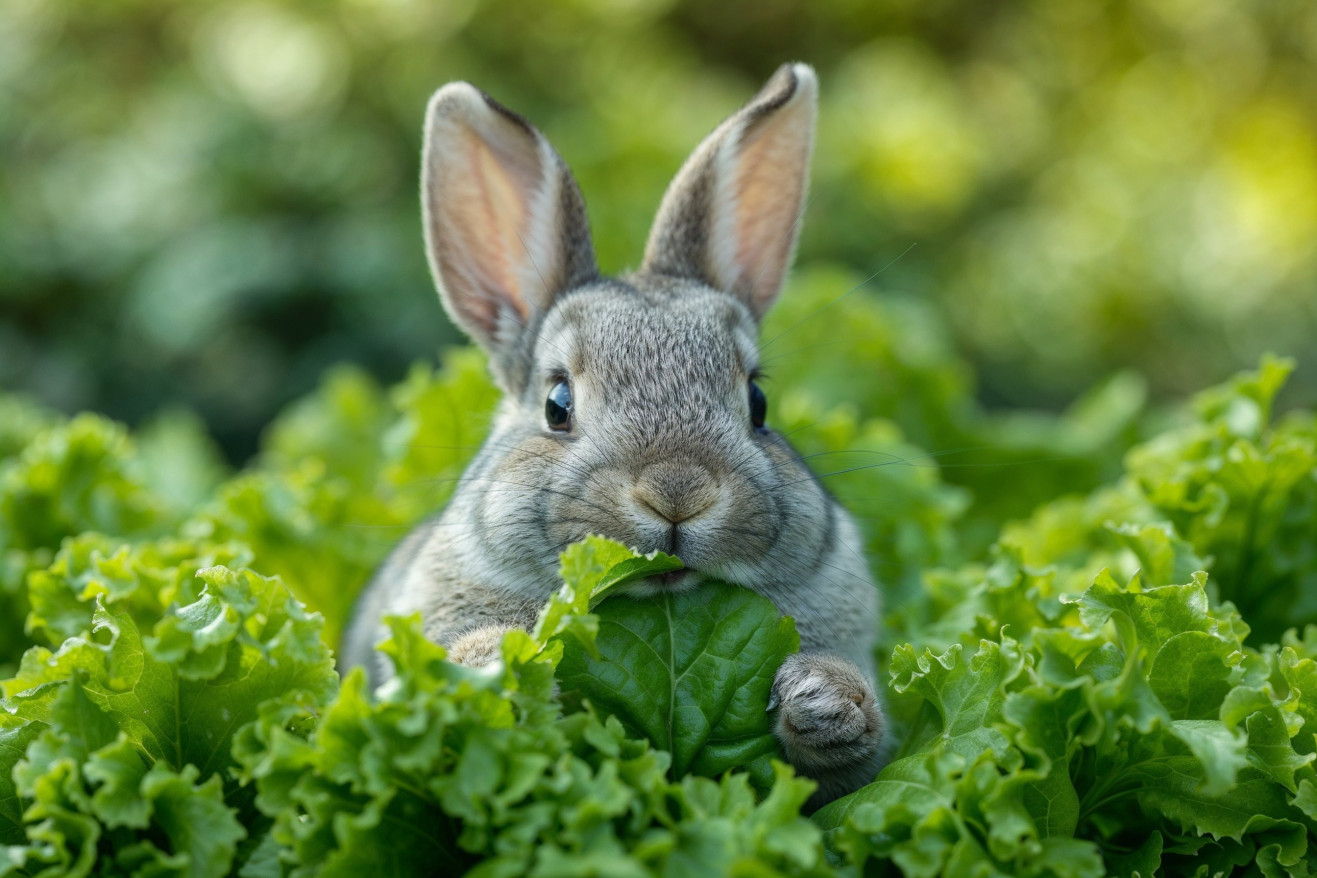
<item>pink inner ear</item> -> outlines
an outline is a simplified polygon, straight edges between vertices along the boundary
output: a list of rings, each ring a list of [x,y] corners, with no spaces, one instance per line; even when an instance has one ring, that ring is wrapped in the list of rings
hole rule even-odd
[[[740,272],[739,282],[761,310],[766,309],[781,285],[792,249],[803,196],[810,145],[810,123],[788,110],[764,119],[750,129],[739,144],[735,198],[736,259]]]
[[[436,203],[444,216],[439,224],[444,272],[450,277],[454,306],[489,332],[496,331],[501,308],[510,307],[525,321],[531,308],[526,300],[527,250],[531,205],[543,180],[536,144],[520,130],[497,118],[491,130],[464,129],[442,177]]]
[[[512,305],[524,319],[528,310],[521,296],[516,261],[522,247],[520,236],[525,225],[526,205],[515,181],[488,143],[473,132],[468,132],[465,138],[463,172],[454,174],[453,212],[450,218],[462,236],[465,250],[464,258],[469,261],[480,284],[485,290]]]

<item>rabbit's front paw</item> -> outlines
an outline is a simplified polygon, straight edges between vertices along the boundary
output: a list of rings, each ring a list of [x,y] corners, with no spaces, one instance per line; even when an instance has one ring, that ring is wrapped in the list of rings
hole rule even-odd
[[[775,676],[769,710],[777,710],[775,731],[789,762],[802,774],[817,781],[820,788],[810,803],[821,804],[871,781],[879,766],[879,750],[884,728],[884,719],[871,683],[853,663],[839,657],[823,654],[796,654],[787,658]]]
[[[504,634],[511,629],[507,626],[487,625],[472,629],[457,637],[448,649],[447,659],[454,663],[469,667],[483,667],[501,659],[501,641]]]

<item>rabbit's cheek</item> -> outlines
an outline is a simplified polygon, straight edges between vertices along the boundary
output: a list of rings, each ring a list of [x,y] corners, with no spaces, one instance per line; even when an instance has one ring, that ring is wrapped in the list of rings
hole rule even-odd
[[[565,474],[555,471],[541,477],[541,485],[535,489],[545,500],[544,531],[555,546],[564,546],[589,534],[604,536],[642,551],[663,546],[648,546],[662,535],[648,533],[630,513],[630,504],[627,500],[630,482],[623,474],[613,468],[598,468],[585,472],[583,463],[573,463],[574,470]]]

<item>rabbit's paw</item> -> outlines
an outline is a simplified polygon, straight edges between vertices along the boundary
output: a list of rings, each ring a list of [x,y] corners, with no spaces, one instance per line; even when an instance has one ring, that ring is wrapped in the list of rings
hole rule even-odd
[[[775,731],[788,760],[801,774],[819,782],[819,789],[809,804],[817,806],[872,781],[880,763],[880,750],[885,722],[871,683],[853,663],[836,656],[806,653],[789,656],[775,675],[769,709],[777,711]]]
[[[483,667],[501,659],[501,639],[511,627],[496,625],[486,625],[469,630],[456,638],[448,649],[448,661],[468,667]]]

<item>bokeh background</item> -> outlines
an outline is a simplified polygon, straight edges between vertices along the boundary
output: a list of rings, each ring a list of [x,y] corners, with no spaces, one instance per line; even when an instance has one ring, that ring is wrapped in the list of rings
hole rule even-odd
[[[1300,358],[1286,402],[1311,405],[1317,393],[1317,6],[1309,0],[1042,0],[999,4],[958,0],[730,0],[489,0],[186,0],[5,0],[0,5],[0,385],[66,411],[91,407],[132,423],[173,405],[198,411],[233,462],[246,458],[273,412],[314,385],[329,364],[353,360],[385,382],[459,338],[439,309],[423,259],[416,192],[420,122],[427,95],[448,79],[470,79],[539,124],[576,172],[587,197],[602,266],[612,272],[636,263],[662,189],[691,148],[785,59],[807,60],[819,69],[823,97],[813,187],[798,265],[838,287],[889,266],[856,294],[888,299],[963,366],[953,370],[988,409],[1059,409],[1119,369],[1134,396],[1166,399],[1217,381],[1269,350]],[[859,376],[882,383],[881,371],[857,362]]]

